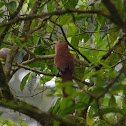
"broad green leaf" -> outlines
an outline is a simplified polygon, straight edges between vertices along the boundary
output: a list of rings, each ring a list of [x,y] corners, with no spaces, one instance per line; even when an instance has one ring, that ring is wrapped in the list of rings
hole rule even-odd
[[[75,31],[76,33],[76,28],[74,24],[70,24],[68,27],[68,32],[70,35],[74,35]]]
[[[15,11],[17,6],[16,1],[10,1],[12,2],[5,3],[5,4],[10,11],[14,12]]]
[[[67,1],[68,0],[62,0],[62,2],[65,6],[65,9],[71,9],[75,8],[76,4],[77,6],[78,0],[73,0],[75,1],[71,0]]]
[[[65,116],[66,115],[74,112],[75,106],[73,103],[73,100],[72,99],[68,97],[69,98],[65,98],[61,101],[60,105],[60,109],[59,116]]]
[[[118,106],[116,104],[116,100],[114,96],[112,95],[109,101],[109,106],[113,106],[111,107]]]
[[[63,15],[59,17],[58,20],[59,21],[61,25],[69,24],[70,20],[71,20],[71,16],[69,15]],[[64,19],[65,17],[65,21]]]
[[[75,35],[74,38],[73,36],[71,42],[72,46],[75,46],[73,47],[78,48],[79,41],[81,40],[81,37],[79,36],[76,37]]]
[[[3,17],[4,11],[2,10],[0,10],[0,17]]]
[[[86,33],[85,32],[83,36],[84,38],[84,43],[86,43],[89,39],[90,36]]]
[[[29,72],[22,80],[21,83],[20,87],[21,91],[23,91],[25,84],[26,86],[26,81],[27,81],[30,74]]]
[[[41,70],[42,72],[44,70],[46,66],[44,62],[43,64],[43,60],[38,60],[40,61],[36,61],[28,65],[29,67],[36,68],[37,70],[37,68]]]
[[[1,1],[0,2],[0,8],[4,6],[5,4],[5,2]]]

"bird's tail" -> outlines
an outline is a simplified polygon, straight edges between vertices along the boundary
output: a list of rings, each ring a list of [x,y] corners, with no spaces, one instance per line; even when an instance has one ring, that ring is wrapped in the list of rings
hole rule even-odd
[[[72,81],[72,77],[73,79],[72,74],[70,71],[64,71],[66,72],[61,72],[61,74],[62,82],[71,81]]]
[[[72,81],[72,77],[73,79],[72,74],[70,71],[65,71],[67,72],[61,72],[62,83],[63,82]],[[66,97],[68,96],[65,91],[65,87],[63,87],[63,96]]]

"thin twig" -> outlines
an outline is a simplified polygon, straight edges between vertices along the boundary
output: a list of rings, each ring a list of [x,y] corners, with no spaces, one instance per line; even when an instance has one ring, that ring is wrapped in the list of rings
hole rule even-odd
[[[45,89],[35,94],[28,96],[21,96],[19,95],[14,97],[25,97],[26,98],[33,97],[42,93],[48,89],[46,87]]]

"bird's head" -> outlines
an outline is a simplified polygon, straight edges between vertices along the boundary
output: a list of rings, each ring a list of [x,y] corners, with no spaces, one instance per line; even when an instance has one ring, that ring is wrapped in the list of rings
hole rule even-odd
[[[62,48],[68,48],[68,47],[67,43],[62,40],[58,40],[60,41],[56,41],[52,42],[55,44],[55,52],[58,52],[56,51]]]

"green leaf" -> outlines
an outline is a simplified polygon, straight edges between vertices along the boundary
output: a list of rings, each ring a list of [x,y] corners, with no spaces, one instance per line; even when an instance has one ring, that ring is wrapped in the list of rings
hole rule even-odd
[[[26,51],[22,49],[21,51],[18,51],[15,57],[15,62],[18,64],[22,63],[24,56],[28,53]]]
[[[112,95],[109,101],[109,106],[117,106],[115,97]]]
[[[116,41],[119,33],[118,29],[114,28],[115,29],[111,29],[109,32],[110,39],[112,44]]]
[[[0,4],[0,8],[4,6],[5,4],[5,2],[1,1]]]
[[[57,73],[58,71],[56,65],[48,65],[48,67],[51,71],[53,73]]]
[[[5,3],[5,4],[10,11],[14,12],[16,10],[17,4],[16,6],[16,1],[10,1],[12,2]]]
[[[68,0],[62,0],[62,2],[65,6],[65,9],[71,9],[75,8],[76,4],[77,6],[78,0],[73,0],[75,1],[71,0],[67,1]]]
[[[16,41],[17,44],[20,50],[22,49],[24,45],[22,43],[20,39],[18,38]]]
[[[19,121],[20,125],[25,121],[22,119],[17,120]]]
[[[0,123],[3,123],[2,119],[0,119]]]
[[[71,19],[71,16],[69,15],[63,15],[59,17],[58,20],[61,25],[64,25],[69,23]],[[65,21],[64,19],[65,17]]]
[[[31,93],[33,89],[35,84],[36,84],[37,76],[36,78],[36,74],[37,73],[33,72],[28,80],[27,86],[30,93]]]
[[[46,76],[44,74],[41,78],[42,81],[40,82],[44,82],[40,84],[43,84],[44,86],[44,84],[49,81],[54,77],[50,76]]]
[[[56,120],[53,121],[53,126],[60,126],[60,122]]]
[[[43,62],[43,60],[38,60],[40,61],[36,61],[28,65],[29,67],[41,69],[39,70],[43,71],[44,70],[46,66]]]
[[[8,126],[18,126],[10,121],[6,120],[5,119],[2,126],[5,126],[3,125]]]
[[[75,35],[74,37],[72,37],[71,43],[74,47],[78,48],[79,40],[81,40],[81,37],[79,36],[76,37]]]
[[[73,99],[77,96],[77,92],[75,87],[73,87],[73,82],[70,81],[66,82],[62,82],[64,83],[60,86],[65,87],[65,91],[68,95],[70,97]]]
[[[76,33],[76,28],[74,24],[72,24],[74,23],[70,24],[68,28],[68,32],[70,35],[74,35],[75,31]]]
[[[60,108],[60,106],[61,98],[58,98],[53,106],[51,106],[51,108],[47,111],[52,113],[54,114],[57,114]]]
[[[84,38],[84,43],[86,43],[89,39],[89,35],[86,33],[85,32],[83,36]]]
[[[57,114],[60,116],[64,116],[74,112],[75,108],[75,105],[73,103],[73,99],[72,99],[68,97],[69,98],[65,98],[61,101],[60,106],[60,112]]]
[[[51,12],[55,10],[57,5],[55,2],[56,1],[51,1],[49,2],[48,2],[47,6],[48,12]]]
[[[29,73],[22,79],[20,87],[21,91],[23,91],[25,84],[26,86],[26,81],[27,81],[29,76],[31,72]]]
[[[100,110],[104,113],[102,114],[111,113],[113,112],[114,113],[121,113],[122,115],[123,112],[124,111],[117,107],[107,107],[103,109]]]
[[[79,92],[78,98],[79,97],[76,107],[77,112],[80,114],[82,113],[82,112],[88,104],[89,99],[90,97],[86,94],[82,92]]]

